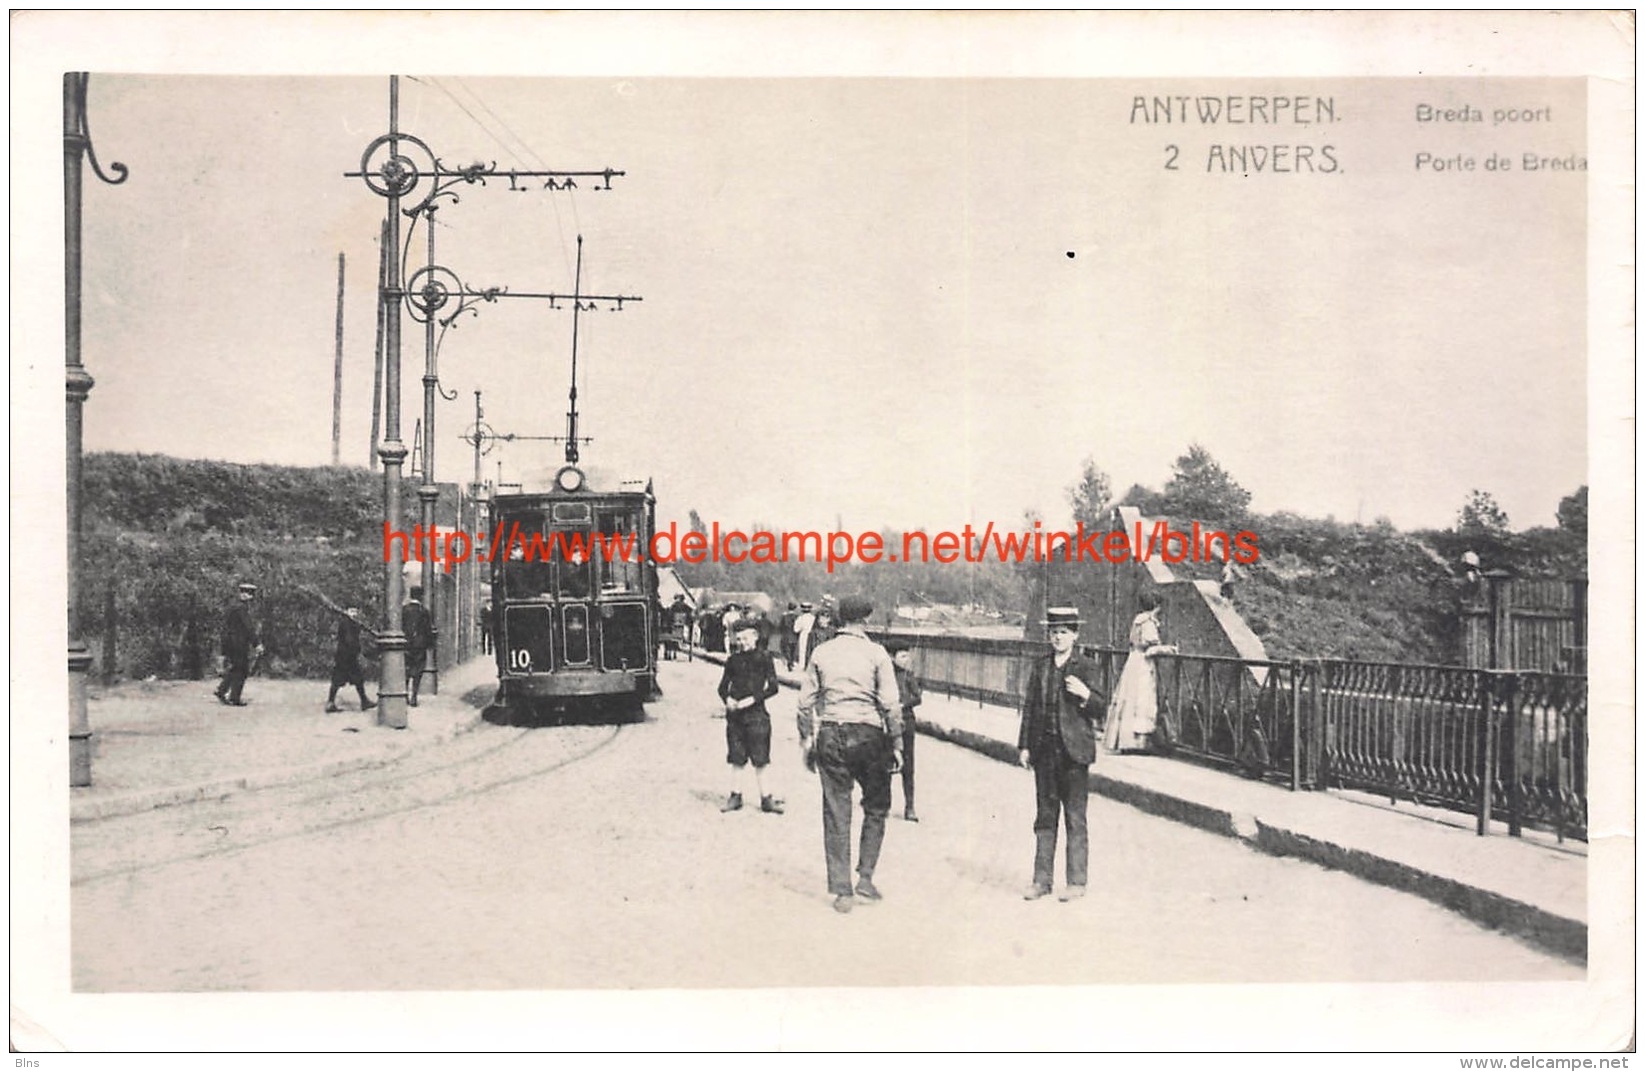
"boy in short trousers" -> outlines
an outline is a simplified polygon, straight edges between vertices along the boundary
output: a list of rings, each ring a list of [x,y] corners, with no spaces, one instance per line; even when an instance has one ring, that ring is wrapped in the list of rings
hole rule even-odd
[[[764,701],[779,691],[773,656],[758,644],[758,627],[752,620],[735,624],[735,649],[726,662],[718,690],[726,711],[727,761],[732,770],[733,788],[721,810],[726,813],[743,807],[743,768],[752,762],[762,812],[782,814],[783,804],[766,791],[763,774],[770,761],[771,725]]]

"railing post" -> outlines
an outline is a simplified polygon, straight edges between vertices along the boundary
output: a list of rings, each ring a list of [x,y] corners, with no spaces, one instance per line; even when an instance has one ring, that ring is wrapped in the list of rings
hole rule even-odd
[[[1494,737],[1494,715],[1491,693],[1492,679],[1489,670],[1480,670],[1480,723],[1476,733],[1478,746],[1479,793],[1476,834],[1484,837],[1488,832],[1492,800],[1492,778],[1493,768],[1492,757]]]
[[[1507,768],[1506,789],[1508,809],[1509,835],[1516,837],[1522,836],[1520,817],[1522,807],[1518,761],[1519,751],[1519,679],[1517,674],[1503,680],[1506,687],[1506,723],[1499,738],[1504,740],[1504,762]]]
[[[1291,727],[1292,731],[1291,764],[1291,789],[1298,792],[1301,788],[1302,774],[1302,747],[1301,716],[1302,664],[1298,659],[1291,662]]]

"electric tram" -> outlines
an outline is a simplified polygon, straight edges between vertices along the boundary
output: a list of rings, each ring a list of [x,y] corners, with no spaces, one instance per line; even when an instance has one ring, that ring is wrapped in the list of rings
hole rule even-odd
[[[551,491],[495,495],[489,523],[499,548],[492,564],[492,593],[500,705],[537,707],[579,699],[606,698],[636,709],[655,692],[657,572],[647,553],[654,528],[655,502],[649,483],[643,491],[599,490],[589,487],[585,472],[570,462],[556,472]],[[631,553],[603,554],[600,549],[632,548]]]
[[[641,490],[593,487],[579,463],[577,376],[579,315],[586,297],[581,291],[582,239],[579,235],[571,353],[571,372],[564,463],[546,491],[494,495],[490,508],[493,633],[501,707],[566,708],[574,702],[615,704],[628,717],[643,713],[642,704],[656,696],[658,576],[649,552],[655,524],[655,501],[649,480]]]

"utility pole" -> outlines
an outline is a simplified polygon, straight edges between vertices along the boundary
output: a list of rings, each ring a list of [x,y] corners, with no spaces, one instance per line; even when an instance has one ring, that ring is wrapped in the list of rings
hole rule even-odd
[[[387,199],[384,252],[388,264],[379,298],[386,325],[385,346],[387,409],[386,441],[377,450],[384,463],[384,523],[397,528],[401,525],[401,471],[408,449],[400,440],[400,302],[405,301],[426,319],[425,401],[423,426],[423,483],[419,488],[425,524],[431,520],[433,503],[438,494],[433,459],[434,418],[432,392],[438,381],[434,363],[435,336],[431,326],[436,312],[446,301],[446,287],[439,274],[456,278],[433,263],[433,214],[436,198],[456,195],[450,188],[457,182],[483,185],[487,177],[508,177],[511,189],[519,190],[519,179],[546,178],[545,189],[560,190],[577,188],[576,178],[599,179],[608,190],[612,179],[625,173],[611,169],[580,171],[499,171],[495,164],[478,163],[462,168],[447,167],[423,140],[398,129],[399,76],[390,76],[389,132],[369,142],[363,154],[360,169],[344,176],[362,179],[372,192]],[[382,677],[378,724],[399,728],[406,726],[405,640],[401,610],[404,548],[396,541],[398,561],[385,562],[385,630],[380,639]],[[400,199],[411,194],[427,179],[429,191],[404,213],[414,221],[420,213],[429,216],[429,265],[403,290],[400,284]],[[425,562],[423,576],[430,620],[438,624],[431,584],[432,562]],[[447,327],[457,313],[441,322]]]
[[[113,186],[126,180],[129,170],[119,162],[110,163],[114,177],[104,174],[97,162],[86,115],[87,72],[67,72],[63,79],[64,111],[65,284],[66,459],[67,463],[67,662],[69,678],[69,738],[70,786],[89,786],[92,781],[92,738],[87,707],[86,680],[93,659],[80,633],[80,610],[83,407],[95,382],[81,360],[82,292],[82,157],[88,157],[95,176]]]
[[[341,403],[343,365],[344,289],[344,254],[340,252],[338,260],[338,276],[335,333],[334,389],[333,396],[331,464],[337,467],[340,463]]]

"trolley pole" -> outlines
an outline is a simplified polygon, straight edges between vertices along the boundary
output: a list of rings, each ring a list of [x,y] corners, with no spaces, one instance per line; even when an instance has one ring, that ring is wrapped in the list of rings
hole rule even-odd
[[[69,785],[82,788],[92,783],[92,752],[86,688],[92,657],[80,631],[81,521],[83,437],[83,407],[95,382],[81,361],[82,225],[82,157],[89,157],[94,175],[113,186],[126,180],[128,169],[116,161],[109,166],[116,177],[105,176],[97,162],[86,117],[87,72],[69,72],[64,74],[65,322],[67,529],[67,662],[69,678]]]

